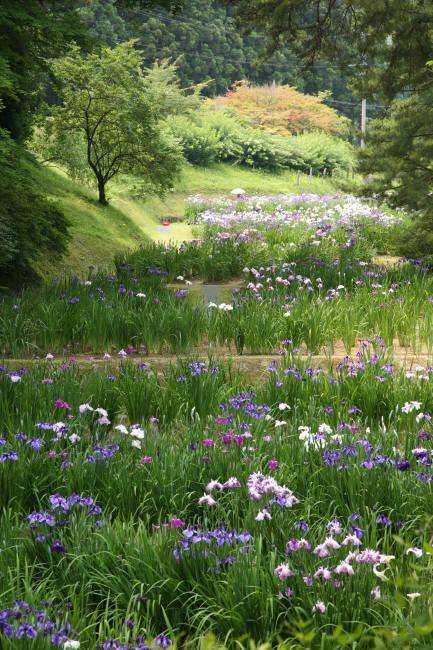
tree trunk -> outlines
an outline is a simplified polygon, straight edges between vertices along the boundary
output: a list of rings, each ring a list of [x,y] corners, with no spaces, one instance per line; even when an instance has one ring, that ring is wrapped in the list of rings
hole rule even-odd
[[[105,184],[103,180],[102,179],[98,179],[98,180],[99,202],[103,205],[107,206],[108,205],[108,201],[105,194]]]

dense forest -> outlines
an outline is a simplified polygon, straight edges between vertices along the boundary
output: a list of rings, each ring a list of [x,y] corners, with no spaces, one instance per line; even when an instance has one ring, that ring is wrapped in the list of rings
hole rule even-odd
[[[235,6],[228,7],[215,0],[187,0],[181,13],[174,15],[160,9],[128,9],[117,7],[114,0],[81,0],[80,13],[91,35],[111,47],[130,38],[137,38],[139,47],[143,50],[145,63],[150,66],[156,59],[167,58],[178,60],[178,73],[182,86],[209,81],[203,93],[209,96],[222,95],[235,81],[246,80],[255,85],[284,84],[296,87],[300,92],[313,95],[328,91],[327,103],[355,122],[359,122],[360,104],[349,89],[349,74],[344,76],[338,62],[320,61],[310,66],[302,62],[286,48],[282,48],[266,60],[261,60],[263,45],[263,36],[255,30],[248,36],[243,36],[235,25]]]

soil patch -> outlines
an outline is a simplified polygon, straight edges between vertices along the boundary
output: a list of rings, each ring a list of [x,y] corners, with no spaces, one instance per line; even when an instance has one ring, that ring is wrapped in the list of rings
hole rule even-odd
[[[245,353],[239,356],[233,348],[210,344],[205,337],[199,346],[192,347],[188,352],[181,353],[165,351],[159,354],[153,353],[147,355],[132,353],[127,356],[128,361],[138,364],[144,363],[155,370],[162,372],[179,361],[194,358],[205,361],[211,358],[215,361],[230,362],[233,368],[237,369],[250,378],[256,378],[265,372],[271,361],[277,361],[282,364],[286,363],[286,357],[279,354],[278,348],[271,354],[253,354]],[[105,359],[103,353],[77,353],[72,356],[70,352],[64,350],[63,354],[55,354],[53,359],[48,361],[43,357],[32,356],[6,359],[4,363],[12,370],[42,362],[58,365],[69,363],[72,357],[75,363],[83,370],[95,367],[102,369],[108,369],[117,367],[125,361],[114,352],[110,357]],[[342,342],[338,342],[334,347],[333,351],[324,350],[319,354],[308,353],[305,348],[301,348],[300,354],[294,358],[304,362],[308,359],[310,367],[320,366],[324,369],[331,369],[348,357],[355,361],[360,348],[354,347],[348,355]],[[427,368],[433,363],[432,354],[425,348],[414,353],[410,347],[401,347],[396,339],[392,348],[388,348],[389,356],[396,368],[414,369],[418,366]],[[379,365],[377,374],[381,374]]]

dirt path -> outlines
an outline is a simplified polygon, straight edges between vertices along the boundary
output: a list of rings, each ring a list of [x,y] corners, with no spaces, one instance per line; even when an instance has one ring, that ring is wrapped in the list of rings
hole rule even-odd
[[[230,362],[233,368],[238,369],[247,376],[252,378],[263,375],[271,361],[277,361],[285,365],[289,364],[287,358],[278,354],[278,349],[272,354],[237,354],[232,350],[218,346],[213,347],[205,344],[192,349],[187,353],[166,353],[145,355],[133,353],[128,355],[128,360],[135,364],[144,363],[153,369],[161,372],[176,364],[178,360],[187,360],[192,358],[207,361],[210,357],[216,362]],[[72,356],[69,351],[62,354],[55,354],[53,359],[47,360],[43,357],[24,357],[5,359],[4,363],[12,370],[42,362],[58,365],[69,363],[72,357],[82,370],[94,367],[107,369],[119,366],[122,362],[122,358],[114,352],[109,358],[104,358],[104,354],[80,353]],[[398,345],[398,341],[395,341],[390,355],[397,368],[415,369],[418,365],[427,368],[433,364],[432,354],[429,355],[426,349],[415,355],[410,348],[405,348]],[[329,369],[349,356],[354,360],[360,348],[353,348],[350,355],[348,355],[342,343],[337,343],[332,354],[309,354],[304,351],[297,357],[303,361],[309,360],[310,367],[320,366],[325,369]]]

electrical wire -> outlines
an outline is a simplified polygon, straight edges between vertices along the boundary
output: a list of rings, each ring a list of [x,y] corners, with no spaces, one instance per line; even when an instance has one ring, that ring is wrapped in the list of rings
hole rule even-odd
[[[195,21],[180,20],[171,16],[167,16],[161,13],[137,9],[130,10],[130,12],[150,18],[155,18],[167,23],[174,23],[182,25],[193,25],[199,28],[203,28],[203,23]],[[299,69],[318,69],[337,70],[341,71],[341,66],[329,64],[325,64],[321,65],[315,64],[310,65],[296,64]],[[280,68],[287,68],[287,64],[283,64],[260,62],[258,65],[270,66]],[[263,36],[259,34],[251,34],[245,38],[259,38],[263,40]],[[360,67],[365,66],[365,63],[361,63],[357,64],[352,64],[347,67]],[[223,27],[223,31],[230,33],[236,33],[232,29]],[[250,65],[254,65],[256,62],[246,61]],[[232,62],[237,62],[235,59],[225,59]]]
[[[330,64],[317,65],[319,64],[304,65],[294,62],[289,62],[282,64],[264,61],[260,62],[243,59],[236,59],[221,55],[207,55],[196,50],[184,50],[181,54],[191,57],[214,61],[217,60],[233,63],[243,66],[247,65],[255,68],[266,67],[278,70],[287,70],[295,73],[302,70],[324,70],[341,71],[341,66],[337,66]],[[192,25],[202,28],[204,24],[197,21],[184,20],[163,14],[159,12],[152,12],[136,8],[128,11],[148,18],[155,18],[166,23],[174,23],[185,26]],[[355,107],[359,106],[361,102],[352,102],[327,98],[322,101],[329,103]],[[389,108],[389,105],[375,104],[367,103],[368,109],[384,109]],[[357,64],[350,64],[350,68],[366,66],[364,62]],[[222,30],[229,34],[233,30],[223,26]],[[264,38],[259,34],[254,34],[247,37],[260,38]],[[116,39],[116,43],[123,42]]]

